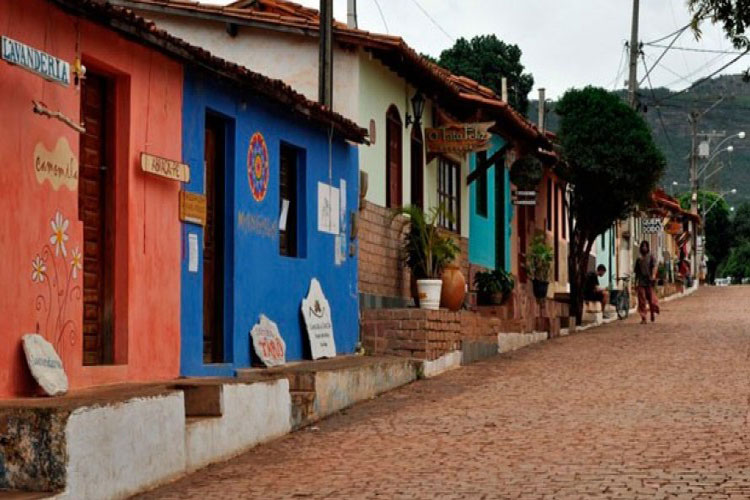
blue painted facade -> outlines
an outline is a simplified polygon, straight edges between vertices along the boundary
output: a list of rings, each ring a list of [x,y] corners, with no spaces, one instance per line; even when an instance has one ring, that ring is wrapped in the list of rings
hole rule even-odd
[[[183,102],[183,161],[191,166],[191,178],[184,190],[204,194],[204,139],[207,112],[224,119],[226,135],[225,212],[224,363],[203,364],[203,227],[183,222],[183,238],[181,309],[181,374],[193,376],[233,376],[236,369],[250,367],[252,344],[249,333],[261,313],[277,323],[286,344],[287,361],[309,358],[309,343],[300,310],[301,300],[307,295],[312,277],[318,278],[330,304],[337,352],[341,354],[354,352],[358,338],[357,256],[349,256],[349,217],[341,216],[340,231],[344,260],[337,265],[335,258],[336,235],[318,231],[318,183],[322,182],[338,188],[345,182],[347,215],[358,206],[358,148],[333,135],[329,164],[329,131],[292,115],[289,110],[224,85],[196,70],[186,69]],[[289,257],[280,255],[279,231],[280,199],[279,158],[282,143],[297,148],[299,257]],[[269,155],[270,175],[266,196],[262,201],[255,201],[248,180],[247,162],[250,139],[257,131],[264,136]],[[190,234],[197,235],[199,243],[198,272],[189,271]]]
[[[511,262],[510,242],[513,213],[513,206],[511,202],[511,196],[509,172],[507,168],[500,168],[496,165],[487,170],[487,202],[488,208],[486,216],[478,213],[477,206],[477,191],[479,184],[476,180],[470,185],[470,214],[469,259],[470,263],[490,269],[495,269],[500,262],[505,270],[510,270]],[[499,216],[504,216],[505,222],[503,226],[505,231],[503,248],[498,250],[504,255],[498,256],[497,240],[496,236],[497,226],[497,220]],[[494,135],[492,139],[491,149],[487,152],[488,158],[505,145],[505,141],[499,136]],[[499,201],[496,195],[496,175],[502,175],[502,189],[504,193],[503,199]],[[475,171],[477,162],[477,154],[471,154],[469,158],[469,171]],[[497,205],[502,202],[502,206]]]

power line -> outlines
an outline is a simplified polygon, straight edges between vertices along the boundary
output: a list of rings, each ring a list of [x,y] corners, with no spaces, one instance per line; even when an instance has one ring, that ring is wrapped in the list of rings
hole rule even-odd
[[[731,55],[743,54],[743,51],[734,51],[718,49],[704,49],[687,47],[679,46],[672,46],[671,49],[681,51],[701,53],[709,53]],[[645,45],[657,48],[667,48],[668,46],[661,44],[648,43],[650,44],[643,44]]]
[[[744,51],[740,54],[707,76],[695,81],[695,82],[686,88],[667,96],[664,100],[671,99],[689,91],[705,82],[709,80],[739,60],[746,55],[750,51],[750,47]]]
[[[455,42],[455,38],[448,33],[429,13],[427,10],[422,7],[418,0],[411,0],[423,14],[447,37],[452,41]]]
[[[683,28],[676,33],[672,39],[668,46],[665,47],[663,51],[649,70],[645,62],[645,58],[643,58],[644,66],[646,69],[646,75],[640,80],[639,85],[641,85],[646,79],[650,77],[650,74],[653,70],[667,53],[673,45],[679,38],[684,32],[686,28]]]
[[[668,144],[672,150],[675,154],[679,154],[676,148],[673,143],[665,124],[659,105],[657,103],[656,109],[660,124]],[[641,53],[641,58],[643,65],[646,70],[646,78],[648,82],[649,88],[653,98],[656,99],[655,94],[646,62],[645,56]]]
[[[386,33],[386,34],[390,34],[387,22],[378,0],[374,0],[374,2],[380,15],[382,21],[385,27]]]
[[[645,45],[648,45],[661,42],[669,38],[674,36],[679,33],[683,32],[686,28],[690,27],[689,23],[684,26],[671,33],[660,38],[649,42],[646,42]]]
[[[615,77],[611,85],[613,90],[616,90],[617,84],[623,73],[623,62],[625,59],[625,55],[627,52],[627,43],[623,44],[623,49],[621,53],[621,58],[618,64],[618,69]]]

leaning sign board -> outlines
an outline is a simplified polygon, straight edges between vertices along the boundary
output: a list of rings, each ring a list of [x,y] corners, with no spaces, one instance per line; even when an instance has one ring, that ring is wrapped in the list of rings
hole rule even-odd
[[[480,123],[475,123],[457,124],[436,128],[427,128],[425,131],[427,153],[446,153],[463,154],[473,152],[490,150],[490,143],[491,135],[488,130],[496,124],[493,122],[484,122]]]
[[[70,64],[63,60],[5,36],[2,37],[0,50],[1,48],[2,59],[11,64],[16,65],[36,74],[47,80],[60,84],[67,87],[70,83]]]
[[[29,368],[33,377],[46,393],[51,396],[56,396],[64,394],[68,391],[68,379],[61,360],[51,343],[38,334],[27,334],[22,337],[23,348]]]
[[[152,155],[145,153],[141,153],[141,167],[144,172],[153,174],[170,179],[182,182],[189,182],[190,178],[190,171],[188,165],[175,161]]]
[[[303,299],[301,309],[307,329],[313,359],[326,358],[332,358],[336,356],[336,352],[331,315],[330,306],[317,279],[313,278],[311,281],[310,287],[307,297]]]

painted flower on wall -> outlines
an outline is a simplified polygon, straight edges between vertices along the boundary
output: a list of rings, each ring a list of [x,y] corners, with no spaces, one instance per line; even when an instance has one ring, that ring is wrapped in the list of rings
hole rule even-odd
[[[82,298],[82,290],[80,285],[76,283],[79,272],[83,269],[83,256],[78,244],[71,252],[70,260],[67,259],[66,243],[69,239],[67,232],[70,222],[59,209],[50,220],[53,235],[43,245],[41,250],[32,260],[32,281],[40,286],[40,292],[33,302],[38,315],[36,331],[52,343],[60,356],[64,358],[64,351],[75,344],[79,319],[72,319],[69,313],[72,302],[79,302]]]
[[[47,269],[45,261],[38,253],[32,262],[32,280],[35,282],[41,283],[45,280]]]
[[[68,236],[66,232],[69,225],[69,220],[64,218],[61,212],[58,210],[52,220],[51,218],[51,226],[54,234],[50,238],[50,243],[55,250],[55,255],[59,256],[61,253],[64,258],[67,254],[65,243],[68,239]]]
[[[83,264],[83,258],[81,252],[77,246],[71,253],[71,258],[72,278],[77,280],[78,271],[82,270]]]

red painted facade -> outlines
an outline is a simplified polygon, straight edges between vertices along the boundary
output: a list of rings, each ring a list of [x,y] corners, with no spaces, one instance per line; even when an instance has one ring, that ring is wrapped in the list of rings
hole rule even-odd
[[[25,364],[21,342],[22,334],[38,332],[57,346],[73,389],[102,384],[175,378],[179,373],[180,261],[182,252],[178,211],[179,182],[143,173],[140,168],[141,152],[181,160],[183,66],[153,50],[129,41],[108,29],[66,13],[45,0],[7,0],[0,3],[0,34],[73,64],[78,56],[90,72],[105,75],[112,84],[108,116],[112,117],[106,141],[111,145],[113,212],[113,268],[108,270],[113,282],[113,355],[106,365],[83,366],[84,262],[91,250],[84,245],[82,215],[79,211],[79,189],[88,189],[70,174],[70,159],[83,164],[79,148],[79,133],[59,120],[33,113],[32,100],[81,123],[81,90],[72,77],[68,88],[0,60],[0,116],[4,121],[0,135],[0,254],[0,287],[0,329],[3,339],[0,354],[0,399],[35,394],[36,387]]]

